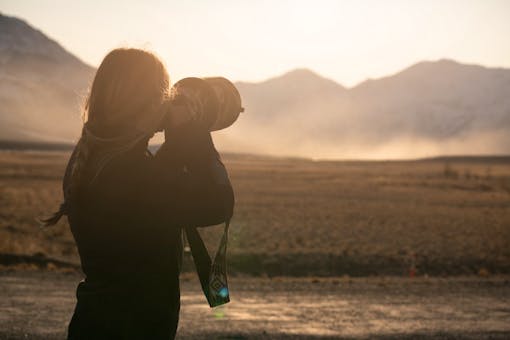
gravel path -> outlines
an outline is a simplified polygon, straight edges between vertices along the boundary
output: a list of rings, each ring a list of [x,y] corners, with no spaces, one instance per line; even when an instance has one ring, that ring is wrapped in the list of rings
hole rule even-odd
[[[285,278],[232,278],[230,283],[232,302],[224,307],[209,309],[200,291],[198,281],[194,276],[184,275],[182,282],[182,308],[178,339],[321,339],[330,338],[365,339],[510,339],[510,279],[506,277],[476,278],[358,278],[297,279]],[[26,272],[0,272],[0,339],[60,339],[65,337],[66,325],[74,307],[74,289],[80,278],[75,274],[36,271]]]

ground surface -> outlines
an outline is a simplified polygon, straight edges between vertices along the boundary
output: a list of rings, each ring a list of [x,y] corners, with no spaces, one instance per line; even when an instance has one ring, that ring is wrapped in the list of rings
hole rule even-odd
[[[195,277],[185,276],[183,281],[181,319],[178,335],[178,339],[308,339],[337,338],[358,339],[371,338],[384,339],[510,339],[510,284],[508,277],[493,277],[488,279],[459,277],[447,279],[441,278],[357,278],[300,279],[278,278],[268,279],[256,278],[233,278],[230,283],[232,298],[231,304],[214,309],[208,307],[200,291],[198,281]],[[0,339],[61,339],[65,337],[66,326],[73,309],[75,287],[80,278],[75,274],[36,271],[4,272],[0,277]]]
[[[510,273],[510,158],[472,158],[403,162],[317,162],[306,160],[227,155],[223,158],[231,176],[237,203],[230,234],[229,261],[232,271],[254,274],[305,276],[310,275],[334,276],[405,275],[415,267],[417,275],[453,275]],[[65,218],[55,227],[45,231],[39,230],[34,218],[55,210],[62,200],[61,179],[69,152],[17,152],[0,151],[0,265],[10,265],[16,258],[4,255],[39,255],[34,261],[41,264],[41,255],[78,263],[76,249]],[[208,232],[206,236],[212,249],[217,245],[216,237],[222,234],[215,229]]]
[[[228,155],[224,158],[236,193],[236,210],[231,229],[228,260],[231,273],[250,273],[258,278],[231,277],[232,302],[228,306],[212,310],[207,307],[193,272],[183,276],[183,303],[179,333],[180,339],[273,339],[318,338],[435,339],[510,339],[510,286],[509,281],[510,265],[510,159],[463,159],[404,162],[317,162],[295,159],[278,159]],[[62,199],[61,178],[69,152],[12,152],[0,151],[0,339],[59,339],[64,337],[66,326],[74,306],[74,289],[80,277],[76,269],[79,259],[65,219],[52,229],[39,230],[34,218],[57,208]],[[215,247],[219,233],[213,227],[204,234],[210,247]],[[191,262],[187,253],[184,264]]]

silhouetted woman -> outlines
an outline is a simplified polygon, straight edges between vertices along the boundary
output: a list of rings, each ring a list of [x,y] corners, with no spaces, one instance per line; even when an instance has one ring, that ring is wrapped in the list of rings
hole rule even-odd
[[[86,277],[77,287],[77,303],[68,331],[68,339],[172,339],[176,332],[180,305],[179,276],[182,253],[182,227],[215,225],[231,219],[233,208],[233,194],[227,174],[214,147],[208,129],[198,122],[188,120],[185,108],[169,104],[169,77],[163,65],[153,54],[138,49],[116,49],[109,53],[98,68],[86,103],[85,120],[81,136],[68,163],[63,183],[65,200],[57,214],[45,221],[49,226],[66,214],[79,251],[82,267]],[[165,130],[165,142],[154,156],[147,151],[148,141],[160,129]]]

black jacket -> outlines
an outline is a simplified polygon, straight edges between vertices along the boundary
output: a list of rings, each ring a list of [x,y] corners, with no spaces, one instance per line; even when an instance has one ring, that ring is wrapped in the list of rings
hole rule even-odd
[[[182,228],[215,225],[231,219],[234,202],[233,192],[225,169],[215,149],[209,132],[197,127],[189,127],[166,137],[166,141],[154,156],[147,152],[147,140],[113,159],[88,186],[84,186],[68,204],[68,219],[79,251],[82,267],[87,279],[79,284],[77,291],[77,306],[69,327],[69,339],[137,339],[141,338],[168,339],[175,336],[179,310],[179,274],[182,255]]]

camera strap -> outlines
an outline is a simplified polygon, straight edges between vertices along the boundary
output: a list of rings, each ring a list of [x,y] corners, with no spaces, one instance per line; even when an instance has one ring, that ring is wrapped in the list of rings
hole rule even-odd
[[[216,307],[230,302],[226,268],[226,256],[228,237],[228,230],[230,221],[226,221],[220,244],[212,262],[205,245],[199,233],[197,228],[185,228],[187,238],[190,245],[191,251],[202,288],[210,307]]]

